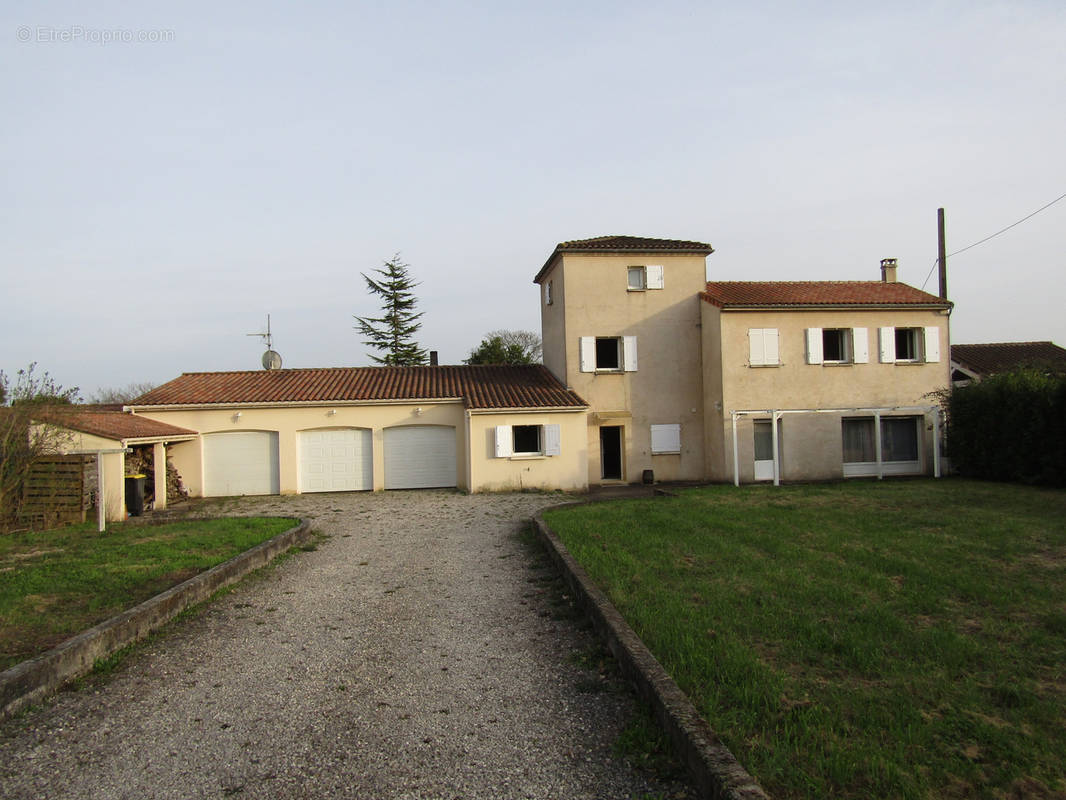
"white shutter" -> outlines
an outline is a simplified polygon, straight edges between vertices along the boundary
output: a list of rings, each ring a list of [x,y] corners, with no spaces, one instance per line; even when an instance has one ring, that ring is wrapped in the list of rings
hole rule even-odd
[[[663,265],[649,265],[645,267],[646,275],[646,289],[664,289]]]
[[[625,372],[633,372],[637,371],[638,364],[637,357],[637,336],[622,336],[623,344],[623,367]]]
[[[561,430],[559,424],[548,424],[543,426],[543,439],[544,455],[549,456],[556,456],[561,454]]]
[[[595,337],[580,337],[580,370],[583,372],[595,372],[595,358],[596,352]]]
[[[680,453],[681,449],[680,438],[680,424],[651,424],[651,444],[652,454],[673,453]]]
[[[764,363],[768,365],[774,365],[779,364],[778,329],[763,329]]]
[[[495,428],[495,455],[497,458],[513,456],[513,446],[512,429],[510,425],[497,425]]]
[[[823,363],[822,335],[822,328],[808,328],[806,331],[806,355],[808,364],[819,364]]]
[[[757,329],[753,328],[748,330],[749,340],[749,364],[753,366],[757,366],[765,364],[764,332],[763,329]]]
[[[940,361],[939,335],[939,328],[934,326],[924,328],[925,350],[925,361],[931,363],[935,363]]]
[[[895,346],[895,331],[894,327],[881,327],[879,330],[879,336],[880,352],[879,357],[881,363],[894,363],[896,359]]]
[[[869,357],[868,329],[863,327],[857,328],[852,329],[853,359],[853,363],[869,363]]]

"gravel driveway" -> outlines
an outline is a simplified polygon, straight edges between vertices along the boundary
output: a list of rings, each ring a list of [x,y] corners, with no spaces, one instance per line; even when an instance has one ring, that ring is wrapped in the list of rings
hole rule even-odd
[[[595,639],[572,620],[558,618],[558,591],[549,568],[517,538],[523,521],[559,497],[538,494],[470,495],[441,491],[309,495],[224,501],[226,512],[308,516],[328,539],[258,575],[136,652],[114,675],[82,691],[65,693],[0,728],[0,796],[7,798],[576,798],[685,797],[684,788],[658,784],[613,755],[612,746],[633,705],[627,691],[590,691],[604,684],[573,657],[594,647]]]

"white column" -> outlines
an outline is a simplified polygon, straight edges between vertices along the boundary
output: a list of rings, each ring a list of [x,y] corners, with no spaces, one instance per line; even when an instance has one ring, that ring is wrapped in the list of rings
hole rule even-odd
[[[96,456],[97,480],[97,510],[98,532],[104,532],[106,525],[105,506],[106,502],[104,468],[104,458],[103,453],[97,451]]]
[[[167,500],[167,475],[165,443],[160,442],[155,444],[153,448],[154,494],[154,510],[162,510],[166,508]]]
[[[780,486],[779,440],[778,437],[778,422],[780,418],[779,414],[776,410],[772,412],[771,420],[772,424],[773,471],[773,482],[775,486]]]
[[[882,433],[880,424],[881,420],[880,412],[875,411],[874,415],[875,427],[875,453],[877,468],[877,479],[882,480],[884,476],[883,470],[882,453]]]
[[[738,416],[736,412],[732,412],[732,433],[734,480],[735,486],[739,487],[740,483],[739,472],[738,433],[738,427],[737,422]]]

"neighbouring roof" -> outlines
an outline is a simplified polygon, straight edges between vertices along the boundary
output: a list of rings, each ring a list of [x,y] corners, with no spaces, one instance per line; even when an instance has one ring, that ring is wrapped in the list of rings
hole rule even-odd
[[[106,411],[73,407],[69,410],[63,409],[50,409],[44,421],[69,429],[118,441],[139,439],[196,436],[197,432],[121,411]]]
[[[129,404],[135,408],[160,406],[319,403],[363,401],[422,401],[459,399],[470,409],[549,408],[586,408],[588,403],[563,385],[544,366],[464,365],[408,367],[362,367],[187,373],[146,393]]]
[[[1050,369],[1056,372],[1066,373],[1066,350],[1049,341],[1017,342],[968,344],[951,344],[951,359],[965,369],[983,376],[990,375],[1024,365]]]
[[[580,240],[573,240],[559,243],[536,276],[534,282],[538,282],[559,253],[636,253],[659,254],[690,254],[706,256],[713,252],[711,245],[703,242],[618,235],[612,235]]]
[[[865,307],[882,307],[886,306],[952,308],[952,303],[903,283],[888,283],[880,281],[793,281],[771,282],[749,281],[720,281],[707,283],[706,290],[700,294],[703,300],[724,309],[820,307],[860,306]]]

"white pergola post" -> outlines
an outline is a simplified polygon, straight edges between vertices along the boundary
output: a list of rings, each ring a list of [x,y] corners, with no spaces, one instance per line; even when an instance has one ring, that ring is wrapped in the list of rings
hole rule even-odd
[[[154,510],[162,510],[166,508],[167,500],[167,482],[166,451],[165,442],[156,442],[153,448],[154,496]]]
[[[780,470],[779,449],[778,422],[780,418],[779,412],[774,410],[771,417],[772,430],[773,466],[773,482],[774,486],[780,486]]]
[[[877,476],[878,480],[883,480],[884,475],[882,455],[882,443],[881,418],[880,411],[875,410],[874,414],[875,428],[875,454],[877,469]]]
[[[739,487],[740,483],[739,472],[738,433],[738,423],[737,425],[738,415],[736,412],[732,412],[732,433],[734,480],[734,485]]]
[[[95,455],[97,475],[97,512],[98,532],[104,532],[106,527],[105,502],[105,485],[103,452],[99,451]]]

